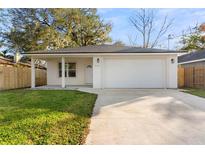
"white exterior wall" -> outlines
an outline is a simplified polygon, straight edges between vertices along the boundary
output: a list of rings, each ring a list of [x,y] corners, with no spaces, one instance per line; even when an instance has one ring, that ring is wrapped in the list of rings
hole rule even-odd
[[[178,86],[178,79],[177,81],[178,77],[177,70],[178,65],[177,56],[167,56],[166,64],[167,70],[167,88],[177,88]],[[171,59],[174,59],[174,63],[171,62]]]
[[[177,55],[151,55],[149,56],[95,56],[92,58],[88,58],[84,57],[80,58],[73,58],[71,57],[65,58],[65,62],[75,62],[76,64],[76,77],[65,78],[66,85],[86,85],[85,76],[85,69],[87,65],[92,65],[93,67],[93,88],[104,88],[104,82],[103,84],[105,72],[104,61],[108,58],[125,58],[127,59],[132,58],[141,59],[145,58],[152,59],[162,59],[163,64],[163,72],[164,80],[162,81],[165,86],[163,87],[166,88],[177,88]],[[58,63],[61,62],[61,58],[57,58],[55,59],[47,59],[47,84],[50,85],[61,85],[61,78],[59,77],[58,70]],[[174,59],[174,63],[171,62],[171,59]],[[99,63],[97,63],[97,59],[99,59]],[[150,77],[152,77],[151,75],[150,73]],[[143,65],[142,68],[143,70]]]
[[[139,59],[162,59],[163,63],[163,64],[158,67],[162,67],[163,71],[163,75],[162,73],[163,78],[162,82],[164,88],[177,88],[177,55],[171,55],[173,56],[167,55],[159,55],[157,56],[118,56],[97,56],[93,57],[93,88],[104,88],[104,82],[103,84],[104,78],[104,73],[105,71],[104,62],[106,59],[107,58],[122,58],[131,59],[135,58],[136,60]],[[174,59],[174,63],[171,62],[171,59]],[[97,63],[97,59],[99,58],[99,63]],[[150,75],[150,79],[152,77],[151,73]],[[143,65],[142,68],[143,70]],[[132,71],[131,69],[130,71]],[[116,78],[117,80],[117,77]]]
[[[103,69],[102,71],[103,67],[103,57],[98,56],[94,56],[96,57],[93,57],[93,88],[102,88],[102,77]],[[99,62],[98,64],[98,60],[99,58]]]
[[[65,81],[66,85],[86,85],[85,76],[85,70],[87,65],[92,65],[92,58],[81,58],[65,57],[65,62],[72,62],[76,63],[76,77],[65,77]],[[62,80],[61,77],[59,77],[58,63],[61,62],[61,58],[58,58],[54,59],[47,59],[47,85],[61,85]]]

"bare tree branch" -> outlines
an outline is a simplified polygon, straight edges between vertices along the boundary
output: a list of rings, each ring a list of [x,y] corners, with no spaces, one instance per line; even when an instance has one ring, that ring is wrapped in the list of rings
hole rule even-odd
[[[145,47],[148,48],[149,47],[150,39],[153,28],[153,24],[154,16],[152,11],[151,14],[148,18],[148,21],[149,24],[148,27],[149,25],[148,30],[147,37],[148,35],[147,39],[147,42]]]
[[[128,36],[127,34],[130,45],[135,46],[137,45],[137,34],[133,40],[132,38],[129,34]]]
[[[154,41],[151,46],[151,48],[155,47],[158,43],[159,39],[164,35],[172,24],[172,21],[174,20],[172,20],[168,22],[167,19],[168,16],[165,16],[165,17],[162,24],[160,29]]]
[[[129,18],[131,23],[135,28],[137,32],[138,33],[139,33],[142,38],[142,47],[147,48],[152,48],[158,45],[160,38],[164,35],[165,35],[169,28],[171,27],[173,20],[168,20],[168,16],[165,16],[162,23],[161,22],[161,26],[156,26],[155,22],[156,22],[155,18],[156,12],[152,10],[148,9],[139,9],[134,16],[133,16]],[[156,33],[155,29],[159,29],[159,30],[156,35]]]

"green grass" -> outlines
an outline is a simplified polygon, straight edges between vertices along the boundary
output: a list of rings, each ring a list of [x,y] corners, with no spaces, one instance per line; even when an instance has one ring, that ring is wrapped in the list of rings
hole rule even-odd
[[[95,94],[91,94],[77,91],[46,90],[12,90],[10,91],[1,91],[0,94],[0,143],[5,145],[9,144],[77,144],[81,144],[83,143],[88,130],[88,127],[94,104],[97,97]]]
[[[184,90],[184,92],[194,95],[199,96],[205,98],[205,89],[198,89],[188,88]]]

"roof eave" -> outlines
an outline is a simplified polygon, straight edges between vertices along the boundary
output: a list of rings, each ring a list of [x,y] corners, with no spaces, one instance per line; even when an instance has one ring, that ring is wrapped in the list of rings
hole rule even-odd
[[[178,62],[178,64],[187,64],[192,63],[205,61],[205,58],[203,58],[201,59],[193,60],[181,62]]]
[[[176,55],[179,53],[175,52],[144,52],[132,53],[134,52],[130,53],[126,52],[125,53],[119,52],[121,53],[113,53],[99,52],[95,52],[89,53],[91,52],[85,53],[86,52],[80,53],[71,53],[60,52],[56,53],[22,53],[23,55],[30,56],[98,56],[103,55],[101,56],[108,55],[174,55],[172,54]]]

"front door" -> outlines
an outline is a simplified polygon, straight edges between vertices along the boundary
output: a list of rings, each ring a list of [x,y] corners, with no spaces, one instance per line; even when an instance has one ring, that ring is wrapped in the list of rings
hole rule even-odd
[[[85,80],[87,84],[92,84],[93,82],[93,72],[92,65],[88,65],[86,66],[85,75]]]

